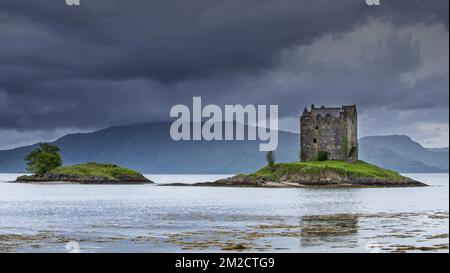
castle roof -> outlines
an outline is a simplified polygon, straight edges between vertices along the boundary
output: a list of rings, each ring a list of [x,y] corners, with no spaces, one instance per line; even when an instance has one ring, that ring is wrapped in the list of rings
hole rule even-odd
[[[339,117],[341,112],[341,108],[340,107],[332,108],[327,108],[323,106],[319,107],[321,108],[315,108],[311,110],[312,114],[313,112],[324,117],[328,115],[335,117]]]
[[[345,112],[356,112],[356,105],[352,105],[348,106],[342,106],[342,110]]]
[[[321,107],[317,108],[312,105],[311,107],[311,111],[308,111],[306,107],[303,112],[302,117],[305,117],[311,114],[319,115],[323,117],[329,116],[334,117],[339,117],[341,113],[345,112],[348,113],[355,113],[356,111],[356,107],[355,105],[336,107],[326,107],[322,105]]]

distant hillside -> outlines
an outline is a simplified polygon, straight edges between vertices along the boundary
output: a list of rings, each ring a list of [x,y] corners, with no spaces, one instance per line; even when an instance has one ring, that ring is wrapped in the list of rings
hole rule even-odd
[[[113,163],[148,173],[234,173],[255,170],[265,163],[264,153],[259,152],[259,141],[182,141],[176,142],[171,139],[169,133],[170,123],[149,123],[136,125],[114,127],[86,134],[69,134],[53,142],[60,147],[64,164],[75,164],[89,161]],[[25,166],[23,157],[37,146],[33,145],[6,151],[0,151],[0,172],[24,171]],[[277,161],[290,161],[298,159],[299,143],[297,133],[279,132],[279,144],[277,152]]]
[[[74,164],[93,161],[113,163],[147,173],[246,173],[255,171],[265,164],[264,153],[258,151],[259,141],[185,141],[176,142],[171,139],[169,133],[170,123],[148,123],[144,124],[114,127],[90,133],[66,135],[53,143],[60,146],[64,164]],[[368,137],[360,140],[360,158],[385,168],[389,168],[402,172],[442,172],[448,169],[448,152],[433,152],[426,149],[406,136],[385,136],[381,137]],[[23,172],[25,168],[24,158],[26,154],[35,149],[37,145],[31,145],[10,150],[0,151],[0,172]],[[287,162],[299,160],[299,135],[295,133],[279,131],[279,145],[275,155],[278,162]]]
[[[427,148],[428,151],[435,152],[440,152],[447,153],[449,152],[449,148],[448,147],[444,147],[442,148]]]
[[[401,172],[408,172],[412,171],[419,172],[438,172],[439,170],[448,171],[449,161],[449,152],[442,149],[437,152],[425,148],[418,143],[413,141],[410,137],[402,135],[394,135],[390,136],[372,136],[363,138],[359,140],[361,154],[363,159],[383,167],[390,167]]]

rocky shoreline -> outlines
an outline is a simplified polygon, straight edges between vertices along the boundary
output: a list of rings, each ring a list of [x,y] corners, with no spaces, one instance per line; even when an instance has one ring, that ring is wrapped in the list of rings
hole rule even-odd
[[[221,187],[246,187],[269,188],[293,188],[316,187],[327,187],[331,188],[340,187],[424,187],[428,185],[404,176],[394,179],[370,177],[359,177],[348,175],[332,170],[323,170],[322,172],[306,174],[298,173],[286,174],[276,180],[267,179],[266,177],[260,177],[252,175],[237,175],[232,177],[211,182],[203,182],[192,184],[187,184],[177,183],[160,185],[163,186],[198,186]]]
[[[24,183],[65,183],[88,184],[142,184],[155,183],[148,179],[143,176],[142,177],[134,176],[122,177],[119,179],[113,179],[105,177],[97,176],[80,176],[64,174],[46,174],[42,176],[30,175],[26,175],[18,177],[15,182]]]
[[[23,183],[67,183],[90,184],[141,184],[154,183],[139,173],[139,172],[118,166],[114,164],[108,164],[91,162],[89,163],[78,164],[70,166],[62,166],[57,168],[42,175],[27,175],[21,176],[16,179],[16,182]]]

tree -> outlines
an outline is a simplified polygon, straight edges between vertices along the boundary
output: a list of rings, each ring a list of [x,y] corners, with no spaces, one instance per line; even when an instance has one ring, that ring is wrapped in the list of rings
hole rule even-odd
[[[39,148],[35,150],[28,154],[25,158],[27,165],[27,171],[34,173],[35,175],[42,176],[47,172],[52,170],[62,165],[62,161],[61,157],[59,153],[60,149],[58,146],[46,143],[41,143]]]
[[[275,168],[274,167],[275,161],[275,155],[273,151],[270,151],[266,153],[266,158],[267,166],[271,169]]]

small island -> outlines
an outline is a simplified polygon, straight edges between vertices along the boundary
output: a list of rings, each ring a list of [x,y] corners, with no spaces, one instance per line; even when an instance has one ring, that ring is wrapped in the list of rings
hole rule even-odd
[[[336,160],[327,160],[325,161],[315,161],[284,163],[276,163],[270,164],[251,174],[240,174],[232,177],[211,182],[196,183],[191,185],[187,184],[167,184],[164,186],[210,186],[233,187],[256,187],[279,188],[323,187],[420,187],[428,185],[401,175],[397,172],[381,168],[363,161],[359,161],[352,163]]]
[[[154,183],[139,173],[139,172],[118,166],[114,164],[107,164],[91,162],[92,163],[86,163],[67,166],[61,166],[46,172],[41,175],[25,175],[17,178],[16,182],[61,182],[87,184],[135,184]]]
[[[38,148],[29,153],[25,158],[27,166],[27,170],[34,174],[21,176],[16,179],[16,182],[55,183],[103,184],[133,184],[154,183],[138,172],[112,164],[98,163],[94,162],[78,164],[70,166],[63,166],[59,147],[55,145],[47,143],[41,143]]]
[[[425,184],[403,176],[397,172],[381,168],[360,160],[358,154],[359,149],[357,131],[358,120],[356,105],[352,105],[337,107],[328,107],[322,106],[318,108],[311,104],[311,110],[305,108],[300,118],[300,161],[289,163],[275,163],[275,155],[273,150],[266,153],[267,166],[254,173],[246,175],[239,175],[213,182],[197,183],[193,186],[220,186],[243,187],[363,187],[398,187],[425,186]]]

